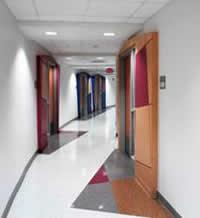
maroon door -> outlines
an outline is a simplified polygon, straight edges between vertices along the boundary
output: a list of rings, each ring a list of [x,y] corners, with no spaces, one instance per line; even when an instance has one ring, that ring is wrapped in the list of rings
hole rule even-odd
[[[52,122],[50,118],[51,116],[49,115],[53,114],[53,121],[54,125],[56,129],[54,133],[58,132],[58,128],[59,124],[58,125],[59,116],[58,118],[59,104],[59,66],[53,61],[52,61],[50,57],[46,56],[37,56],[37,116],[38,138],[38,149],[41,153],[48,144],[48,135],[50,134],[50,130]],[[53,71],[55,75],[55,86],[54,84],[51,88],[50,81],[51,76],[50,76]],[[50,106],[52,97],[55,98],[53,107],[51,107]],[[51,89],[55,89],[57,91],[51,94]],[[55,108],[54,109],[53,111],[51,111],[51,108]],[[55,95],[56,92],[56,97]]]

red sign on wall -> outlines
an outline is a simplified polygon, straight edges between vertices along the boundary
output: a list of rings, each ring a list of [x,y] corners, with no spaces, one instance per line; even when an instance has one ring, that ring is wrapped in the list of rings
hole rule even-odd
[[[106,68],[105,72],[106,70],[106,73],[111,74],[114,72],[113,68],[109,68],[111,67],[107,68]]]

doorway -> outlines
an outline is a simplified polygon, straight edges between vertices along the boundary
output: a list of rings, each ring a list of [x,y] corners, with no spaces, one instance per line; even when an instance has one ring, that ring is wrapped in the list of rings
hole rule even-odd
[[[134,112],[135,108],[134,91],[134,85],[135,65],[135,51],[131,50],[123,56],[122,60],[121,60],[123,71],[122,75],[124,84],[124,97],[123,95],[124,101],[124,106],[122,104],[121,107],[124,107],[125,122],[124,121],[125,137],[124,150],[127,155],[134,158]]]
[[[145,33],[147,34],[142,34],[127,40],[119,52],[118,61],[118,92],[117,109],[118,113],[117,116],[119,120],[118,125],[118,132],[119,136],[118,143],[119,149],[123,152],[130,154],[130,149],[134,143],[135,171],[135,181],[145,190],[147,194],[153,198],[156,198],[157,191],[158,147],[158,33]],[[131,55],[132,51],[136,51],[132,60]]]
[[[42,152],[48,144],[48,137],[55,134],[59,133],[59,95],[60,77],[60,73],[59,66],[54,59],[48,56],[37,56],[37,100],[38,134],[38,148],[39,152]]]

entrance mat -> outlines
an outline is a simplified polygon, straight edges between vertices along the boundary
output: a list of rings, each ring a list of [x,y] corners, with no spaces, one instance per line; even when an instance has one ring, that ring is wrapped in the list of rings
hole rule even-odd
[[[50,154],[54,152],[59,149],[65,145],[78,138],[84,134],[88,132],[86,131],[61,131],[59,132],[61,133],[50,136],[49,135],[48,142],[48,146],[43,150],[42,154]]]
[[[161,205],[158,201],[151,199],[135,181],[133,177],[128,179],[113,181],[112,184],[112,188],[115,198],[117,206],[118,211],[123,214],[139,216],[157,218],[173,218],[173,217],[168,210]]]

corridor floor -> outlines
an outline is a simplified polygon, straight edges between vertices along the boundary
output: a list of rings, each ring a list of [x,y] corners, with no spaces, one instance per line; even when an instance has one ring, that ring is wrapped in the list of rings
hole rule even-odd
[[[30,168],[22,185],[14,201],[8,216],[10,218],[95,218],[119,218],[134,217],[124,215],[102,212],[77,209],[70,207],[78,197],[95,174],[114,150],[116,148],[115,131],[115,110],[112,109],[92,119],[85,121],[75,121],[61,130],[66,131],[88,131],[88,132],[75,140],[57,150],[49,155],[38,155]]]
[[[135,214],[139,216],[149,217],[148,213],[149,209],[154,208],[157,214],[153,218],[168,218],[164,211],[153,201],[148,199],[143,195],[134,182],[133,174],[134,172],[129,161],[116,151],[115,126],[115,109],[113,108],[102,114],[86,121],[74,121],[69,125],[62,129],[62,131],[73,131],[88,132],[56,150],[48,155],[42,154],[38,155],[30,168],[9,212],[8,218],[101,218],[121,218],[136,217]],[[87,200],[91,202],[91,194],[93,195],[99,190],[104,190],[104,199],[107,198],[103,206],[97,201],[92,205]],[[119,170],[114,168],[116,159],[120,160],[125,164],[123,169]],[[90,197],[87,198],[88,193],[87,186],[89,183],[94,185],[93,188],[89,187]],[[94,187],[97,182],[100,185],[97,189]],[[104,184],[109,180],[110,184]],[[96,210],[97,205],[101,207]],[[106,202],[110,204],[106,207]],[[159,212],[162,216],[157,216]],[[107,195],[110,191],[111,195]],[[82,200],[86,197],[86,201]],[[135,200],[132,196],[136,196]],[[126,168],[130,170],[123,170]]]

